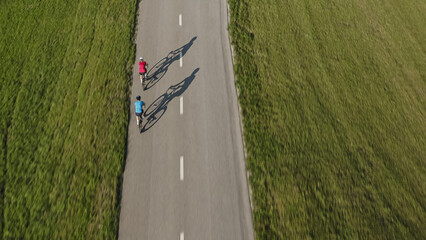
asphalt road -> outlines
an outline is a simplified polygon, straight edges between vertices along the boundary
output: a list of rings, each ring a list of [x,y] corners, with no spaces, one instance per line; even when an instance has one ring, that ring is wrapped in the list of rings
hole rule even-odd
[[[193,0],[142,0],[139,6],[139,12],[136,42],[137,46],[131,98],[131,117],[128,136],[128,150],[123,183],[119,229],[119,239],[181,239],[194,239],[198,240],[211,239],[254,239],[250,206],[236,93],[227,28],[227,9],[226,0],[207,1]],[[133,103],[137,95],[141,95],[147,106],[147,116],[144,120],[141,130],[136,125]],[[148,63],[148,78],[144,92],[139,79],[137,60],[142,55]]]

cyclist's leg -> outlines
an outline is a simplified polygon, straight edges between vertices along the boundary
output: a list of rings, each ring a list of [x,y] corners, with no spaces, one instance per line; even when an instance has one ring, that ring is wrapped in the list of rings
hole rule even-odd
[[[143,112],[142,112],[139,117],[139,124],[142,125],[143,120],[144,116],[143,118]]]
[[[142,72],[144,73],[140,73],[141,78],[144,82],[146,79],[146,72]]]

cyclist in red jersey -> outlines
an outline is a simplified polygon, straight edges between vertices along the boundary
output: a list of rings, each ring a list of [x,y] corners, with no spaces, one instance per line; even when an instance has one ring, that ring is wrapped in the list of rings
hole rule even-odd
[[[139,66],[139,74],[140,76],[141,84],[143,84],[143,80],[146,79],[147,75],[146,77],[147,72],[146,69],[148,65],[146,61],[144,61],[143,57],[140,57]]]

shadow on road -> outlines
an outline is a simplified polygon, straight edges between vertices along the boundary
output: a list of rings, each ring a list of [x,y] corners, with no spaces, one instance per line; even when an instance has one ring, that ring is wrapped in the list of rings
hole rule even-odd
[[[181,47],[177,49],[172,51],[164,58],[157,63],[148,71],[147,78],[144,85],[145,85],[144,90],[148,90],[149,89],[157,83],[165,74],[168,70],[169,66],[174,62],[178,60],[185,55],[188,50],[193,44],[197,38],[195,35],[188,43]]]
[[[146,115],[145,119],[147,121],[143,127],[140,132],[142,133],[150,129],[164,114],[166,112],[168,103],[170,102],[175,98],[180,96],[185,91],[195,78],[195,74],[198,72],[200,68],[198,68],[193,71],[191,75],[182,81],[175,85],[170,86],[167,91],[155,100],[147,109],[145,113]]]

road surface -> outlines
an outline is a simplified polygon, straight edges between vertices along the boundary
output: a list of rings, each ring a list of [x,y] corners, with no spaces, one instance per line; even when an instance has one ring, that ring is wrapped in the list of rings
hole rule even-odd
[[[143,56],[148,63],[148,79],[143,90],[138,74],[138,64],[135,62],[131,98],[131,116],[128,137],[128,149],[123,181],[119,230],[119,239],[147,239],[151,240],[186,239],[202,240],[207,239],[253,239],[252,219],[245,167],[236,93],[227,28],[227,9],[226,0],[207,1],[193,0],[142,0],[139,7],[136,43],[136,58]],[[137,95],[141,95],[147,107],[147,115],[140,130],[136,124],[133,103]]]

